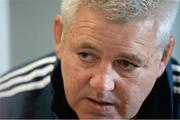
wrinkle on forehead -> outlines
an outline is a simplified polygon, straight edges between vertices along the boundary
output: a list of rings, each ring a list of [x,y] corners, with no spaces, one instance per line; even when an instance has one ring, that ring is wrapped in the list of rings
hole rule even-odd
[[[125,50],[132,50],[137,52],[138,53],[142,53],[143,48],[144,50],[149,49],[149,52],[153,52],[152,51],[153,46],[155,49],[155,42],[154,37],[155,31],[154,22],[151,20],[144,19],[144,20],[134,23],[133,22],[129,23],[125,23],[123,22],[121,23],[113,22],[104,18],[99,12],[95,11],[92,10],[85,7],[81,7],[78,11],[76,16],[75,21],[71,28],[73,35],[72,39],[76,39],[76,36],[79,41],[82,37],[84,41],[89,40],[93,42],[99,46],[99,45],[104,47],[105,48],[112,49],[108,51],[117,49],[117,50],[121,48]]]
[[[152,46],[152,47],[154,46],[155,47],[153,40],[156,38],[152,37],[154,38],[146,38],[147,34],[149,33],[153,35],[153,30],[155,29],[149,29],[148,31],[147,27],[149,28],[153,28],[151,27],[153,23],[154,22],[148,21],[142,24],[142,22],[137,24],[137,27],[133,27],[133,24],[132,27],[127,24],[122,25],[121,27],[117,27],[117,25],[116,24],[116,28],[111,24],[109,24],[113,26],[108,26],[108,24],[107,23],[105,27],[103,24],[103,26],[99,24],[95,21],[87,20],[83,20],[78,22],[82,24],[75,24],[72,28],[75,32],[78,31],[79,31],[78,35],[79,33],[83,33],[83,32],[87,35],[94,38],[95,39],[99,39],[97,40],[101,41],[101,39],[109,39],[105,42],[108,42],[112,45],[119,46],[117,45],[122,45],[124,44],[126,46],[125,44],[129,41],[131,41],[142,46],[147,47],[145,48]],[[122,41],[118,41],[114,42],[112,41],[115,40],[118,38],[118,39]],[[149,40],[152,42],[147,42],[147,40]],[[94,36],[90,35],[93,34]],[[116,38],[114,38],[115,36]],[[130,30],[132,31],[129,31]]]

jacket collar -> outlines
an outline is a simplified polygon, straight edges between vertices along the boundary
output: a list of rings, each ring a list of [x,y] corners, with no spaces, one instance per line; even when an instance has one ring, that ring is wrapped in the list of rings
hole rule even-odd
[[[51,76],[51,78],[53,90],[54,95],[52,104],[52,110],[54,114],[54,115],[56,118],[69,119],[73,119],[77,118],[77,115],[75,113],[68,104],[67,100],[66,100],[64,88],[63,84],[63,80],[61,74],[61,69],[60,62],[58,59],[55,65],[55,68]]]

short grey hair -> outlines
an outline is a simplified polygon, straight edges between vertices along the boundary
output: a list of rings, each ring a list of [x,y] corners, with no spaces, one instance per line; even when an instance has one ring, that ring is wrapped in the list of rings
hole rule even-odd
[[[126,22],[139,21],[143,19],[144,18],[146,18],[150,20],[154,20],[157,25],[157,37],[156,43],[157,41],[157,46],[163,51],[165,48],[168,42],[168,40],[170,36],[170,32],[176,16],[179,2],[179,0],[63,0],[62,6],[61,9],[61,13],[63,20],[63,26],[66,27],[70,25],[72,20],[73,20],[74,15],[78,9],[80,5],[85,5],[93,9],[97,9],[103,12],[106,18],[111,20],[114,21],[119,21]]]

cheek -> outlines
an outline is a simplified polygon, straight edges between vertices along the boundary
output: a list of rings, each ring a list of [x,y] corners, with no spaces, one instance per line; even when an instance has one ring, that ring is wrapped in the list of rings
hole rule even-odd
[[[126,117],[127,118],[131,118],[135,116],[139,110],[144,101],[147,97],[151,91],[155,83],[156,79],[155,74],[153,73],[149,73],[147,74],[143,73],[142,76],[139,77],[135,79],[129,80],[125,80],[129,82],[126,82],[123,90],[124,92],[122,96],[122,91],[121,89],[121,93],[118,93],[120,97],[121,96],[123,97],[121,98],[123,102],[122,104],[125,105],[124,108],[124,113]]]
[[[148,73],[143,75],[141,78],[141,80],[138,86],[139,86],[140,90],[142,94],[142,96],[143,96],[147,97],[152,90],[155,83],[157,79],[157,77],[158,71],[157,73],[157,68],[154,67],[154,69],[151,69]]]
[[[79,88],[81,86],[82,89],[81,83],[82,85],[87,83],[90,75],[86,74],[89,72],[87,70],[83,69],[77,65],[78,64],[73,61],[62,61],[62,65],[61,67],[63,78],[65,84],[68,84],[68,86],[77,87]],[[77,84],[78,84],[78,86],[74,86]]]
[[[125,117],[123,118],[133,118],[136,114],[138,111],[140,107],[143,102],[143,98],[142,100],[143,97],[141,93],[141,91],[138,85],[130,82],[131,83],[127,82],[122,90],[119,90],[118,96],[122,97],[118,99],[122,100],[121,101],[121,102],[118,107],[118,109],[117,107],[119,113]]]
[[[155,63],[153,67],[150,67],[141,71],[141,73],[136,79],[132,80],[136,82],[132,82],[128,84],[132,84],[132,86],[138,93],[139,91],[139,97],[143,100],[148,96],[152,89],[157,79],[157,73],[158,75],[156,64],[155,66]]]
[[[80,101],[82,100],[86,93],[85,94],[86,90],[85,90],[88,86],[88,82],[89,78],[87,73],[86,70],[84,70],[78,67],[76,63],[75,65],[75,62],[71,60],[65,60],[65,59],[60,62],[62,63],[61,68],[63,77],[65,92],[67,100],[71,107],[74,108],[78,106]]]

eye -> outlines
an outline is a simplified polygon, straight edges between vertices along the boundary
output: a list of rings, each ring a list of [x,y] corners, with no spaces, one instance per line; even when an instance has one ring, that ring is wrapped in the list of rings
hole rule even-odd
[[[132,71],[138,67],[138,66],[126,60],[117,60],[118,66],[120,66],[120,68],[122,68],[124,70],[128,71]]]
[[[92,56],[92,53],[85,52],[81,52],[79,53],[78,53],[80,60],[84,61],[85,62],[95,62],[96,58],[93,54]]]

